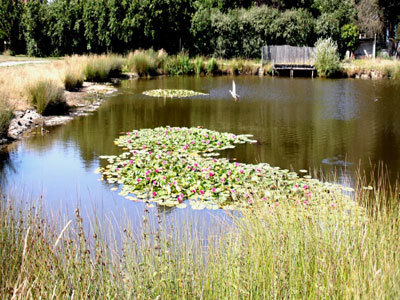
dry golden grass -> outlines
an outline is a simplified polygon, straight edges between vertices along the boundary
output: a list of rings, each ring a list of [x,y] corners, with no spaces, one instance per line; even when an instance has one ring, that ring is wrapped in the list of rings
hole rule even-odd
[[[63,86],[62,78],[65,71],[66,65],[66,61],[55,61],[48,64],[28,65],[21,65],[9,67],[0,67],[0,92],[1,96],[0,99],[7,99],[9,104],[15,109],[25,109],[33,107],[30,101],[28,91],[29,87],[40,81],[47,80],[51,80],[57,85],[61,87]]]
[[[358,59],[347,62],[342,63],[342,69],[351,77],[357,74],[359,75],[364,74],[369,74],[373,71],[381,74],[382,77],[398,78],[398,73],[400,69],[400,62],[395,60],[378,58],[376,59]]]

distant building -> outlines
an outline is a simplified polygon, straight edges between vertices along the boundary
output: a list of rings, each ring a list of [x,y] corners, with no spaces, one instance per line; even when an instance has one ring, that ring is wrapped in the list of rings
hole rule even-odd
[[[358,47],[357,48],[354,52],[355,59],[356,58],[372,58],[375,54],[375,57],[378,52],[379,51],[386,48],[386,44],[385,43],[381,38],[377,37],[376,41],[375,50],[374,49],[375,38],[373,37],[368,37],[365,35],[360,34]]]

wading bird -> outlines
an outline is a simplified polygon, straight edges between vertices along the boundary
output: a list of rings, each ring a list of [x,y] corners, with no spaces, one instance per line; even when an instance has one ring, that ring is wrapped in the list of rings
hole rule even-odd
[[[229,90],[229,91],[236,102],[238,100],[236,99],[240,97],[236,92],[236,85],[233,79],[232,81],[232,90]]]

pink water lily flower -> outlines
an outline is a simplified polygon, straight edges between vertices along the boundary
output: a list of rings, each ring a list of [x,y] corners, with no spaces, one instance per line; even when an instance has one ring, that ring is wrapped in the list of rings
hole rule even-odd
[[[142,180],[139,178],[136,179],[137,183],[138,183]]]
[[[216,188],[214,186],[212,189],[212,192],[216,193],[214,192],[216,192]]]
[[[133,160],[129,160],[129,163],[130,165],[133,164]]]
[[[142,149],[145,150],[146,149],[146,145],[142,145]]]
[[[200,194],[203,195],[205,193],[204,190],[200,190]]]
[[[154,197],[158,194],[154,191],[152,193],[153,198]]]

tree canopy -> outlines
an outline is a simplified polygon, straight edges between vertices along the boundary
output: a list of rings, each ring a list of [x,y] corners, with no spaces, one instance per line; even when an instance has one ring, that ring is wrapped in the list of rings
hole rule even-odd
[[[197,54],[222,57],[260,57],[260,47],[266,44],[313,45],[320,38],[330,38],[336,42],[341,53],[356,46],[358,32],[369,33],[388,33],[388,37],[394,40],[399,21],[400,4],[398,0],[234,0],[56,0],[49,1],[33,0],[25,2],[21,0],[0,0],[0,43],[16,53],[24,53],[37,56],[56,56],[73,54],[114,52],[121,53],[140,48],[164,49],[170,53],[176,53],[185,48],[192,56]]]

